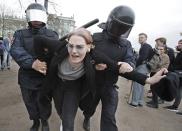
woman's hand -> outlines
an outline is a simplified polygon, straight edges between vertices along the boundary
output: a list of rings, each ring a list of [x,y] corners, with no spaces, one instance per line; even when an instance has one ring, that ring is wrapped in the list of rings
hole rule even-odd
[[[45,75],[46,75],[47,66],[46,62],[43,62],[37,59],[33,62],[32,67],[33,69]]]
[[[119,73],[125,74],[124,73],[133,71],[133,67],[131,67],[128,63],[124,62],[118,62],[118,65],[120,65]]]
[[[168,70],[166,68],[162,68],[161,70],[156,73],[154,74],[156,75],[151,76],[153,77],[147,78],[145,83],[150,84],[154,84],[159,82],[162,78],[166,77],[166,75],[164,74],[168,73]]]

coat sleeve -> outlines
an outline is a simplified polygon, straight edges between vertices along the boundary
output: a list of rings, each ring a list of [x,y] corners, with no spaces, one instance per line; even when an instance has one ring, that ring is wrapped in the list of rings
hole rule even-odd
[[[119,73],[119,66],[118,66],[116,61],[113,60],[103,53],[94,48],[94,49],[91,50],[91,55],[93,59],[95,62],[95,64],[103,63],[107,65],[109,70],[111,70],[116,73]]]
[[[141,85],[145,85],[145,82],[148,77],[148,76],[138,72],[134,70],[134,71],[127,73],[121,74],[119,75],[127,79],[135,81],[141,84]]]
[[[32,56],[26,51],[23,45],[24,43],[23,44],[23,40],[20,29],[19,31],[16,31],[14,35],[14,38],[13,43],[10,50],[10,53],[13,58],[17,63],[20,67],[27,69],[31,69],[32,68],[32,64],[34,60]]]
[[[61,41],[53,39],[48,38],[43,36],[36,36],[34,39],[34,49],[35,53],[38,57],[39,58],[41,59],[42,58],[46,55],[44,54],[48,54],[52,57],[57,49],[61,47],[59,46],[66,46],[66,41]]]

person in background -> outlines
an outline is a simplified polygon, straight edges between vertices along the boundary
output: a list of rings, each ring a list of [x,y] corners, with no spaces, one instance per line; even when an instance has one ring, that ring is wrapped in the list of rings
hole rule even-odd
[[[147,34],[143,33],[140,33],[139,36],[139,42],[141,45],[139,52],[139,56],[136,62],[136,70],[141,73],[147,75],[149,72],[149,70],[146,65],[146,62],[151,59],[153,50],[152,49],[151,44],[150,46],[147,42]],[[144,102],[143,98],[144,96],[144,89],[143,85],[140,84],[136,82],[133,82],[132,87],[133,91],[132,89],[132,97],[130,105],[134,107],[141,106],[143,106]]]
[[[10,52],[9,52],[11,47],[12,41],[11,33],[9,32],[8,31],[7,37],[3,39],[3,43],[5,48],[4,55],[3,64],[4,68],[6,68],[10,70],[11,60]]]
[[[170,71],[174,71],[174,68],[173,70],[174,67],[173,68],[175,56],[174,51],[174,50],[167,45],[167,39],[164,37],[160,37],[154,41],[156,41],[155,49],[156,48],[159,46],[166,46],[167,48],[167,55],[169,56],[170,62],[169,66],[168,67],[169,72]],[[165,103],[164,102],[164,101],[160,99],[159,100],[159,104]]]
[[[158,45],[157,42],[160,41],[160,42],[164,40],[162,39],[156,39],[156,41],[157,47],[156,45],[157,53],[159,55],[153,55],[153,57],[158,57],[152,60],[155,60],[152,62],[156,64],[155,65],[156,67],[151,68],[151,72],[150,76],[152,76],[158,71],[163,68],[168,68],[170,62],[169,57],[167,54],[167,46],[165,45]],[[155,85],[151,85],[150,88],[152,92],[152,101],[148,102],[147,101],[147,106],[150,107],[154,108],[158,108],[158,97],[154,89],[155,87]]]
[[[177,45],[176,49],[178,52],[175,58],[174,62],[173,66],[174,64],[174,72],[178,73],[178,74],[180,78],[180,82],[179,86],[180,85],[178,89],[179,89],[177,93],[177,95],[175,99],[175,100],[171,106],[166,106],[165,108],[172,111],[178,112],[178,108],[180,104],[182,96],[182,39],[178,41],[178,45]],[[182,115],[182,112],[177,113],[181,115]]]
[[[3,64],[3,60],[4,48],[5,48],[3,42],[3,37],[0,37],[0,67],[2,71],[4,69]]]
[[[170,62],[168,69],[170,71],[174,71],[173,67],[174,63],[175,55],[174,50],[168,46],[167,45],[167,39],[163,37],[160,37],[154,41],[156,41],[156,46],[155,44],[156,47],[154,48],[157,48],[157,46],[161,46],[165,45],[167,48],[167,55],[169,56]]]
[[[39,60],[34,51],[33,46],[33,38],[38,35],[43,36],[54,39],[58,39],[58,34],[55,32],[51,30],[46,28],[47,19],[47,15],[46,10],[41,4],[35,3],[31,3],[27,8],[25,12],[26,12],[26,16],[28,24],[28,28],[24,29],[17,30],[14,35],[13,42],[10,51],[10,53],[13,58],[20,67],[18,73],[18,83],[20,86],[21,91],[23,99],[24,102],[28,112],[30,120],[33,120],[33,124],[30,129],[30,131],[37,131],[39,130],[40,122],[41,119],[41,123],[42,127],[41,131],[49,131],[48,116],[47,114],[40,112],[40,108],[38,98],[40,93],[40,89],[44,80],[45,76],[44,74],[40,73],[41,72],[45,72],[46,68],[47,70],[47,65],[45,61],[43,61]],[[46,54],[43,56],[46,57]],[[46,109],[44,110],[48,110],[50,109]]]

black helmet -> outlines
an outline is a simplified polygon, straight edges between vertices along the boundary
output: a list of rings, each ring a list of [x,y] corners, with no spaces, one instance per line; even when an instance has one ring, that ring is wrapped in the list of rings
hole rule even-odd
[[[109,34],[110,35],[115,37],[119,37],[127,33],[128,32],[130,32],[135,22],[135,16],[134,12],[130,7],[126,6],[118,6],[113,9],[108,17],[106,24],[106,30]]]
[[[25,10],[27,22],[35,21],[39,21],[44,23],[45,25],[47,22],[47,16],[46,9],[41,4],[37,3],[33,3],[31,4],[27,7],[26,12]]]

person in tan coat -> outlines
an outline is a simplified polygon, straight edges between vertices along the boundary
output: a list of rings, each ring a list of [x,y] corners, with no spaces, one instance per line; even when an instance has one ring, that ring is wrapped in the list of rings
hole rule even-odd
[[[167,54],[167,46],[165,45],[160,45],[156,46],[156,48],[157,49],[156,53],[150,61],[151,75],[152,76],[158,71],[163,68],[168,68],[169,64],[170,64],[170,60],[168,55]],[[148,106],[154,108],[158,108],[158,97],[156,93],[153,89],[154,89],[155,85],[151,85],[150,87],[152,92],[152,101],[148,102],[147,105]],[[160,42],[161,39],[157,39],[156,44],[157,45],[158,40]]]

